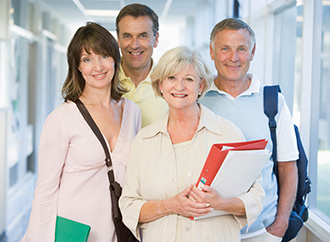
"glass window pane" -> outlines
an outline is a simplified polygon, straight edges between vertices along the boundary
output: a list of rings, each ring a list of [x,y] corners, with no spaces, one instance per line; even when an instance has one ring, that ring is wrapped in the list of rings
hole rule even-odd
[[[295,72],[295,63],[296,41],[295,39],[297,26],[296,20],[297,10],[295,5],[286,8],[275,14],[275,21],[274,44],[274,49],[273,78],[274,82],[280,84],[282,93],[291,112],[292,112],[293,108],[293,95]]]
[[[330,7],[328,1],[323,1],[322,29],[321,70],[320,107],[319,128],[319,139],[318,162],[318,178],[317,182],[318,186],[317,197],[317,208],[329,218],[330,218],[330,189],[329,191],[330,183],[330,113],[330,84],[329,80],[330,72]]]
[[[13,23],[14,24],[24,28],[27,28],[28,24],[28,1],[15,0],[11,0],[11,16]]]
[[[1,41],[0,42],[0,110],[8,105],[8,90],[7,85],[8,85],[6,81],[7,79],[6,60],[6,43]]]
[[[294,85],[294,91],[293,112],[293,120],[296,125],[300,126],[301,108],[301,103],[302,81],[302,75],[301,77],[302,69],[302,51],[303,41],[302,37],[303,25],[303,6],[304,5],[301,4],[297,5],[296,27],[296,42],[295,63]]]

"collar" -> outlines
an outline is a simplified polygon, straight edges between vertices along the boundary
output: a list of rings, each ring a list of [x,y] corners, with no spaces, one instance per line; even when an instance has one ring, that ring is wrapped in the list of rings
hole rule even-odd
[[[234,100],[239,97],[242,96],[249,96],[255,94],[259,94],[260,92],[261,83],[260,82],[253,74],[248,73],[247,76],[251,81],[249,88],[245,91],[239,95],[235,98],[234,98],[229,94],[224,91],[218,89],[213,81],[210,88],[207,92],[211,91],[215,91],[226,96],[231,99]]]
[[[122,80],[123,82],[128,81],[132,82],[130,77],[126,76],[125,71],[124,71],[122,63],[123,63],[123,59],[121,59],[120,69],[119,74],[119,80]],[[152,58],[151,59],[151,69],[148,74],[146,78],[141,82],[144,82],[151,83],[150,74],[152,71],[154,67],[154,62]]]
[[[219,126],[219,116],[203,105],[202,104],[198,104],[201,110],[200,120],[199,123],[198,127],[196,131],[196,134],[200,131],[204,129],[204,128],[209,130],[214,133],[221,135],[223,134],[223,133],[222,129],[220,124]],[[151,125],[147,126],[145,131],[144,138],[151,138],[161,133],[165,135],[169,136],[167,128],[168,120],[169,116],[169,112],[167,112],[162,118],[155,122]]]

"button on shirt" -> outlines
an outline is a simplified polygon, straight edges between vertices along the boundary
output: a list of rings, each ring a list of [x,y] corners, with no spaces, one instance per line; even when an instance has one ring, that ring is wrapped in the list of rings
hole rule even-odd
[[[142,127],[144,127],[159,119],[166,114],[167,110],[168,110],[168,106],[164,99],[155,95],[153,89],[151,85],[150,72],[146,79],[139,83],[137,87],[135,85],[132,81],[131,78],[126,76],[121,64],[119,75],[119,79],[122,83],[124,87],[129,91],[122,96],[129,99],[138,105],[141,111],[142,121]]]

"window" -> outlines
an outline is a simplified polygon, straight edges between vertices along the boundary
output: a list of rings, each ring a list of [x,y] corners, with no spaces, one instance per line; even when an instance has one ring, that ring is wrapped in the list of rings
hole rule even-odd
[[[322,11],[322,15],[321,60],[321,74],[320,93],[319,97],[320,101],[319,113],[319,134],[318,138],[319,142],[318,153],[318,167],[317,171],[318,175],[317,184],[317,209],[327,217],[328,221],[330,221],[330,189],[329,191],[330,183],[330,176],[329,178],[330,170],[330,95],[329,97],[330,89],[330,84],[329,80],[330,72],[330,1],[323,1]]]
[[[21,27],[25,28],[29,25],[28,13],[28,7],[29,9],[28,1],[15,0],[11,0],[11,13],[12,23]]]
[[[8,131],[8,155],[9,183],[9,187],[13,187],[19,182],[19,178],[23,175],[21,172],[25,165],[25,160],[26,142],[24,135],[26,131],[26,112],[27,114],[26,106],[27,100],[26,93],[28,72],[27,68],[28,44],[27,40],[21,37],[13,37],[11,40],[11,44],[10,55],[13,63],[10,66],[10,85],[11,89],[10,96],[9,119],[10,127]]]
[[[293,7],[284,10],[280,12],[275,14],[275,18],[274,45],[274,53],[273,74],[273,78],[274,82],[280,84],[283,95],[285,96],[286,102],[290,110],[292,110],[292,94],[294,74],[294,67],[295,45],[295,39],[290,36],[295,35],[296,29],[295,19],[296,13],[296,9]],[[287,27],[283,28],[284,24]]]
[[[6,81],[7,77],[7,72],[5,63],[6,59],[6,43],[1,41],[0,42],[0,109],[8,106],[8,90]]]
[[[299,126],[300,124],[301,113],[302,83],[302,51],[303,47],[302,43],[303,41],[302,37],[303,27],[303,5],[299,4],[296,8],[297,10],[297,14],[296,18],[294,22],[296,23],[296,36],[295,41],[296,45],[295,52],[294,78],[293,111],[293,120],[295,124]]]
[[[309,205],[312,211],[324,221],[330,225],[330,176],[330,94],[330,84],[329,80],[330,72],[330,0],[316,1],[306,0],[304,1],[295,1],[291,4],[274,9],[274,28],[273,79],[281,85],[282,92],[292,113],[294,123],[301,127],[307,128],[305,133],[309,133],[305,138],[305,147],[309,152],[310,164],[310,175],[312,179],[312,191],[309,195]],[[314,31],[313,35],[309,34]]]

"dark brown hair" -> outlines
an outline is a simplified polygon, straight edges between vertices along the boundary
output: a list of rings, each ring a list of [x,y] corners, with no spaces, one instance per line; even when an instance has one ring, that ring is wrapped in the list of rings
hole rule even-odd
[[[145,16],[149,17],[152,21],[153,25],[153,33],[155,37],[156,35],[159,30],[159,25],[158,16],[152,9],[145,5],[134,3],[136,4],[132,4],[128,5],[121,9],[116,19],[116,29],[118,36],[119,34],[119,23],[122,18],[126,16],[131,16],[135,18]]]
[[[85,87],[85,81],[82,75],[78,69],[82,52],[83,49],[89,54],[92,50],[95,54],[106,55],[112,57],[115,63],[115,72],[111,84],[111,98],[118,101],[126,91],[122,86],[118,78],[118,76],[120,65],[120,54],[117,42],[108,30],[98,24],[89,21],[85,26],[79,28],[71,40],[67,50],[68,73],[62,88],[62,96],[66,102],[68,100],[75,101],[80,97]]]

